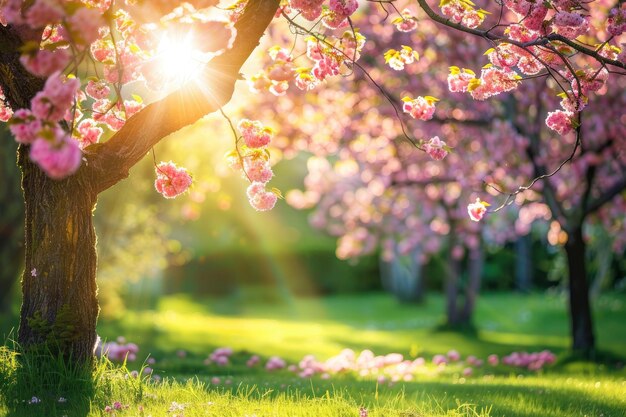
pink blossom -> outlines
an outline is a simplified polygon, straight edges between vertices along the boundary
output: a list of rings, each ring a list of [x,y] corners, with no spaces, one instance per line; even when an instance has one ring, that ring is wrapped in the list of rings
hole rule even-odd
[[[76,172],[80,165],[82,157],[82,153],[77,142],[74,140],[59,127],[55,127],[48,131],[52,136],[52,140],[41,138],[36,139],[32,144],[30,150],[30,159],[38,165],[50,178],[58,180],[62,179]]]
[[[262,158],[246,158],[244,161],[244,169],[247,176],[251,181],[255,182],[266,183],[270,181],[273,176],[273,172],[270,165],[268,161],[267,161]]]
[[[448,151],[446,149],[447,146],[445,142],[440,140],[440,139],[437,135],[429,140],[424,146],[426,153],[433,159],[438,161],[444,159],[448,155]]]
[[[276,194],[270,191],[265,191],[265,184],[257,182],[253,182],[247,189],[247,193],[251,206],[258,211],[264,211],[271,210],[274,206],[278,198]]]
[[[445,356],[440,354],[438,354],[434,356],[432,360],[433,364],[438,365],[445,365],[447,362],[447,360]]]
[[[111,361],[122,362],[126,360],[131,362],[136,360],[136,356],[140,348],[135,343],[127,343],[123,337],[121,337],[115,342],[108,342],[102,345],[99,342],[95,350],[96,355],[108,357]],[[152,372],[151,368],[145,367],[144,373]],[[149,369],[149,372],[145,371]]]
[[[85,91],[87,95],[97,100],[107,98],[110,92],[110,89],[106,83],[101,80],[97,81],[89,80],[85,88]]]
[[[289,83],[286,81],[281,81],[279,82],[273,81],[269,89],[269,90],[273,95],[278,96],[284,96],[289,87]]]
[[[385,62],[393,69],[399,71],[404,69],[406,65],[412,64],[414,62],[419,59],[419,54],[410,47],[405,45],[404,44],[400,50],[391,49],[387,50],[384,54]]]
[[[318,60],[313,68],[312,73],[314,77],[321,81],[325,80],[329,76],[334,76],[339,74],[339,63],[336,58],[326,55],[324,55]]]
[[[94,59],[100,62],[103,62],[110,59],[115,59],[115,51],[112,44],[103,40],[99,40],[91,44],[90,50],[92,55]]]
[[[68,26],[72,33],[73,38],[77,43],[81,43],[84,45],[89,45],[98,39],[99,35],[99,28],[105,24],[101,14],[98,10],[85,7],[80,7],[67,20]]]
[[[85,119],[79,123],[76,129],[78,134],[76,138],[79,142],[81,149],[98,142],[100,138],[103,133],[103,129],[97,125],[97,123],[92,119]]]
[[[489,355],[487,360],[489,364],[493,366],[497,366],[499,363],[499,359],[498,355],[494,354],[490,354],[492,355]]]
[[[9,123],[9,128],[18,143],[29,144],[36,139],[39,132],[42,128],[42,122],[33,116],[31,111],[27,109],[18,109],[13,115],[13,116]]]
[[[55,121],[61,120],[64,116],[67,110],[72,106],[75,95],[80,85],[79,79],[73,78],[67,78],[57,72],[48,77],[43,90],[36,94],[31,103],[31,109],[34,116],[40,119]]]
[[[458,351],[454,350],[450,350],[447,354],[448,359],[453,362],[459,361],[461,356],[460,355]]]
[[[260,357],[257,355],[253,355],[247,360],[246,365],[249,367],[253,367],[260,363]]]
[[[264,91],[268,89],[272,84],[270,80],[264,72],[261,72],[251,76],[247,79],[247,83],[251,92],[255,93],[259,93]]]
[[[480,79],[476,80],[475,85],[473,79],[468,87],[468,91],[470,91],[473,98],[477,100],[484,100],[495,95],[513,90],[519,86],[520,78],[515,72],[508,68],[499,69],[495,67],[492,67],[482,70]]]
[[[573,113],[565,111],[558,110],[553,112],[549,112],[546,121],[546,125],[551,129],[555,131],[561,135],[565,135],[573,130]]]
[[[238,126],[237,126],[242,135],[247,146],[251,148],[260,148],[268,145],[271,139],[273,132],[271,128],[263,126],[261,122],[257,121],[253,121],[246,119],[239,120]]]
[[[411,32],[417,28],[417,20],[412,10],[406,8],[401,12],[401,16],[394,20],[393,22],[398,30],[402,32]]]
[[[10,120],[13,115],[13,111],[12,110],[9,106],[5,104],[4,99],[5,98],[1,96],[1,88],[0,91],[0,122],[6,122]]]
[[[461,22],[466,11],[465,9],[459,0],[452,0],[454,1],[447,2],[441,6],[441,10],[444,16],[445,16],[455,23],[461,23]]]
[[[334,12],[338,14],[342,15],[346,17],[351,16],[355,12],[358,7],[358,0],[329,0],[329,9]]]
[[[311,73],[308,69],[306,71],[302,71],[298,72],[295,78],[295,86],[301,90],[310,90],[314,89],[317,85],[317,80]]]
[[[69,62],[71,58],[66,49],[58,49],[52,50],[42,49],[21,56],[20,61],[25,68],[31,73],[40,77],[45,77],[49,76],[55,72],[63,70]]]
[[[619,36],[626,30],[626,8],[624,8],[623,3],[621,8],[612,8],[609,14],[607,31],[609,35],[614,37]]]
[[[281,358],[277,356],[273,356],[268,359],[268,361],[266,364],[266,369],[270,371],[275,370],[281,369],[285,368],[286,364],[286,362]]]
[[[468,205],[467,210],[471,220],[477,222],[481,220],[486,212],[486,203],[481,201],[478,197],[475,202]]]
[[[470,81],[475,78],[475,74],[473,71],[466,69],[461,69],[454,66],[450,68],[450,73],[447,78],[449,90],[452,92],[466,92],[468,88]]]
[[[403,111],[410,114],[414,119],[424,120],[424,121],[432,119],[435,111],[435,102],[438,101],[436,98],[427,96],[427,97],[418,96],[416,99],[412,99],[409,97],[403,97]]]
[[[54,0],[36,0],[35,3],[25,12],[26,22],[33,28],[42,28],[50,24],[59,23],[64,16],[64,11],[60,3]]]
[[[338,12],[328,9],[323,9],[322,15],[322,24],[326,27],[330,29],[336,29],[348,26],[347,18],[348,16],[340,12]]]
[[[124,100],[124,106],[123,106],[125,113],[125,119],[127,120],[137,113],[145,107],[145,103],[133,100]]]
[[[554,26],[557,32],[562,35],[571,39],[574,39],[585,33],[589,30],[589,18],[574,12],[558,11],[554,20]]]
[[[2,2],[2,6],[0,6],[0,24],[5,25],[11,23],[16,25],[23,24],[24,20],[22,16],[22,12],[23,0],[6,0],[8,1]]]
[[[322,10],[322,5],[324,2],[324,0],[289,0],[289,6],[295,10],[299,11],[305,19],[311,21],[315,20],[321,16]]]
[[[155,181],[155,189],[166,198],[174,198],[183,193],[189,188],[192,183],[192,178],[186,169],[177,167],[172,161],[168,162],[161,162],[155,169],[157,177]]]

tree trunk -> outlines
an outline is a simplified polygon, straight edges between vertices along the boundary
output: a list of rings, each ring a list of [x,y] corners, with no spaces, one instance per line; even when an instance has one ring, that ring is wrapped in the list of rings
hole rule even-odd
[[[460,318],[459,311],[457,306],[461,265],[461,261],[453,258],[450,253],[449,263],[446,269],[445,285],[446,307],[446,315],[447,325],[452,327],[457,326],[460,322]]]
[[[219,109],[231,99],[241,67],[256,47],[279,7],[279,0],[250,0],[246,4],[243,14],[235,24],[237,35],[230,49],[209,62],[202,75],[207,83],[191,82],[164,98],[149,105],[136,115],[130,118],[123,127],[106,142],[92,145],[83,150],[83,163],[77,173],[61,181],[51,180],[28,159],[28,147],[21,145],[18,151],[18,163],[22,171],[22,185],[25,203],[25,269],[22,281],[23,300],[18,337],[22,349],[29,350],[45,345],[78,363],[91,363],[96,338],[96,322],[98,314],[96,275],[96,238],[92,217],[98,194],[128,176],[129,171],[151,148],[168,135]],[[27,33],[10,25],[0,25],[0,84],[12,109],[29,108],[31,99],[42,89],[43,81],[26,72],[19,60],[21,47],[27,40],[40,40],[41,33]]]
[[[565,245],[569,271],[569,295],[571,327],[573,350],[582,354],[588,358],[593,352],[595,344],[592,319],[589,296],[589,290],[586,273],[586,262],[585,257],[586,245],[583,239],[582,227],[577,227],[569,234],[567,243]]]
[[[418,246],[408,255],[403,256],[398,253],[397,246],[394,249],[394,258],[390,261],[386,261],[380,258],[380,262],[381,280],[383,288],[391,293],[401,302],[418,303],[422,302],[424,298],[426,289],[423,268],[419,260],[422,249]]]
[[[98,313],[96,277],[96,236],[92,221],[92,212],[95,208],[96,194],[84,176],[76,176],[60,181],[50,179],[28,159],[25,147],[21,146],[19,156],[23,172],[22,184],[25,197],[26,228],[25,267],[22,284],[23,299],[18,340],[23,347],[30,349],[44,345],[76,361],[90,363],[96,341],[95,327]]]
[[[473,313],[475,308],[476,302],[480,289],[482,275],[484,262],[484,249],[480,246],[471,250],[469,255],[468,276],[468,281],[465,293],[465,301],[462,313],[459,321],[464,324],[471,324]]]

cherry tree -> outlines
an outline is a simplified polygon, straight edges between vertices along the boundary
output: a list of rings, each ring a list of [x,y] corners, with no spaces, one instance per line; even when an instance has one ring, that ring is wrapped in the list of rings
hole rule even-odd
[[[303,191],[295,190],[286,194],[287,202],[299,209],[314,207],[310,223],[338,237],[337,256],[342,259],[352,259],[381,250],[383,274],[394,265],[394,259],[410,257],[406,273],[420,275],[419,268],[432,256],[445,249],[447,262],[444,280],[447,324],[453,326],[466,325],[470,322],[480,284],[484,244],[501,245],[529,229],[514,226],[516,205],[506,209],[511,213],[490,216],[484,224],[473,223],[468,216],[467,203],[484,194],[484,181],[507,188],[526,181],[532,176],[532,166],[523,156],[526,139],[516,132],[498,102],[477,103],[470,97],[449,91],[447,79],[449,62],[458,62],[468,56],[476,57],[465,61],[466,65],[481,58],[479,46],[465,43],[457,31],[442,30],[429,20],[421,23],[420,31],[404,31],[384,26],[385,13],[373,11],[353,21],[367,41],[362,54],[379,57],[378,61],[369,61],[354,70],[352,84],[337,78],[330,89],[313,94],[297,89],[288,89],[284,95],[274,96],[269,89],[259,96],[256,108],[265,109],[261,118],[270,119],[280,128],[274,142],[288,157],[306,151],[313,154],[308,161],[308,173]],[[418,60],[406,65],[387,82],[390,52],[409,44],[423,56]],[[433,138],[424,144],[425,152],[416,152],[412,142],[402,138],[405,130],[414,138]],[[461,283],[463,258],[467,258],[468,276],[466,286]],[[408,298],[410,285],[399,285],[400,297]],[[440,98],[416,96],[425,91]],[[528,193],[523,197],[532,200],[536,195]],[[275,66],[275,60],[269,59],[269,67]],[[396,111],[405,115],[399,121]]]
[[[0,82],[4,104],[0,112],[19,144],[18,163],[22,171],[26,226],[25,269],[22,281],[23,302],[18,340],[25,349],[50,341],[76,360],[90,360],[96,340],[95,326],[97,318],[95,234],[91,219],[98,195],[129,175],[129,170],[163,138],[207,114],[220,111],[232,127],[235,146],[227,158],[249,183],[248,194],[252,206],[259,210],[271,210],[281,193],[268,184],[273,175],[269,160],[273,130],[256,117],[233,122],[221,109],[231,98],[241,68],[274,18],[290,26],[295,44],[303,39],[308,63],[296,68],[291,49],[270,49],[271,66],[247,78],[256,90],[267,89],[276,95],[284,94],[290,85],[332,96],[329,79],[356,71],[368,41],[353,24],[358,10],[369,16],[376,7],[395,17],[370,23],[381,26],[380,33],[420,29],[412,10],[400,10],[400,1],[358,2],[354,0],[241,0],[224,10],[211,1],[184,3],[172,11],[167,10],[168,2],[156,2],[157,7],[149,8],[149,2],[101,0],[64,1],[60,0],[3,0],[0,12]],[[500,179],[501,175],[493,169],[490,190],[505,200],[489,210],[502,211],[514,198],[577,158],[587,146],[582,127],[584,108],[612,85],[619,88],[626,65],[618,41],[626,26],[624,7],[609,8],[606,1],[562,0],[538,3],[521,0],[507,0],[484,11],[467,0],[443,0],[436,10],[425,0],[417,0],[415,4],[435,23],[488,42],[488,65],[478,72],[465,69],[465,57],[447,74],[451,92],[466,93],[479,102],[502,93],[518,90],[530,78],[548,78],[564,99],[549,112],[546,122],[557,142],[573,137],[571,153],[551,172],[551,161],[537,160],[533,181],[510,192],[520,181]],[[573,314],[574,348],[593,348],[585,274],[571,274],[572,301],[583,313]],[[184,193],[194,180],[187,170],[173,162],[155,162],[155,189],[169,199]],[[383,135],[375,117],[362,125],[379,134],[367,133],[354,149],[338,147],[345,154],[356,151],[372,155],[366,160],[372,171],[385,162],[383,154],[398,146]],[[596,193],[590,188],[597,169],[591,167],[578,224],[622,191],[624,178],[617,174]],[[400,136],[412,145],[401,151],[442,160],[455,140],[444,135],[418,137],[403,128]],[[437,105],[433,94],[426,91],[404,98],[402,108],[415,119],[426,120],[434,115]],[[391,71],[401,71],[413,64],[421,52],[409,44],[383,53]],[[457,186],[455,202],[449,201],[451,208],[466,205],[471,219],[480,221],[487,211],[485,196],[465,196],[465,188]],[[138,83],[162,93],[148,105],[137,92]],[[568,245],[582,246],[582,226],[569,231]],[[411,207],[413,191],[405,192],[404,202],[390,202],[387,210]],[[375,193],[384,195],[386,183],[360,178]],[[606,149],[623,149],[624,135],[617,135]],[[530,150],[538,157],[553,148],[540,143]],[[605,165],[623,164],[623,155],[617,151]],[[353,201],[367,212],[368,197],[355,196]],[[504,137],[501,149],[513,150],[515,141]],[[354,103],[376,113],[368,98]],[[368,244],[367,235],[352,238],[360,244]],[[319,122],[340,126],[340,120],[326,119]],[[346,160],[344,171],[354,170],[354,164]],[[458,142],[458,157],[463,158],[464,146]],[[376,94],[395,99],[380,88]],[[383,126],[388,127],[397,122],[390,119]]]
[[[337,255],[341,258],[357,257],[381,246],[385,257],[391,257],[400,245],[402,253],[410,253],[414,245],[435,244],[438,224],[428,212],[428,197],[417,193],[406,199],[414,204],[404,210],[389,210],[400,185],[420,184],[425,191],[439,187],[442,193],[455,182],[465,194],[489,195],[496,211],[526,202],[514,224],[500,221],[482,226],[482,232],[492,236],[495,225],[511,238],[513,231],[525,235],[534,220],[552,220],[548,236],[551,244],[564,245],[569,262],[570,306],[574,349],[589,350],[594,344],[587,288],[583,227],[585,219],[599,211],[590,221],[600,222],[615,235],[614,249],[623,253],[623,208],[624,200],[623,133],[624,78],[612,81],[621,88],[607,89],[604,81],[611,72],[622,76],[597,57],[616,58],[618,50],[610,44],[623,28],[623,9],[609,10],[609,3],[600,3],[585,16],[583,5],[571,3],[556,5],[556,9],[569,7],[580,12],[548,14],[548,9],[523,2],[511,2],[501,9],[497,22],[486,33],[452,25],[423,8],[434,20],[462,31],[444,31],[420,20],[420,30],[411,37],[406,36],[417,28],[414,10],[404,9],[394,21],[398,31],[391,31],[368,13],[366,24],[354,21],[368,41],[365,50],[369,56],[383,56],[387,65],[401,72],[390,81],[382,73],[383,60],[359,64],[355,71],[367,86],[342,84],[345,91],[303,100],[298,92],[289,89],[284,105],[280,105],[282,140],[289,148],[311,151],[316,155],[310,162],[305,192],[288,193],[288,201],[300,208],[316,206],[311,223],[339,237]],[[494,46],[493,30],[508,20],[507,34],[532,44],[549,21],[554,25],[554,37],[584,33],[608,41],[597,46],[597,52],[579,53],[577,45],[564,44],[571,49],[565,58],[549,48],[538,48],[501,42]],[[433,174],[425,161],[402,160],[393,140],[407,135],[403,126],[385,124],[400,107],[413,118],[430,121],[412,131],[410,136],[425,139],[418,143],[434,160],[444,159],[448,152],[438,134],[454,145],[460,158],[447,157]],[[455,256],[450,256],[447,315],[449,323],[471,311],[467,303],[460,315],[456,313]],[[445,232],[457,257],[463,252],[453,243],[462,232],[453,227],[468,220],[443,215],[443,222],[452,229]],[[488,210],[480,199],[467,207],[471,220],[480,220]],[[394,103],[393,99],[424,91],[445,98],[439,103],[432,97],[403,97],[403,103]],[[442,10],[453,20],[462,21],[463,10],[452,13],[451,2],[442,2]],[[492,134],[486,120],[501,119],[509,132],[501,130]],[[459,62],[471,69],[485,65],[479,79],[473,70],[454,66],[448,71],[442,66]],[[496,179],[505,172],[507,177],[520,186],[503,185]],[[482,38],[478,43],[464,42],[462,35],[468,33]],[[421,168],[424,177],[405,181],[412,171]],[[462,214],[457,191],[452,199],[457,214]],[[486,98],[507,91],[512,91],[497,102]],[[519,155],[524,160],[512,164],[505,156]],[[465,103],[459,95],[464,92],[477,101]],[[586,124],[575,120],[584,106]],[[380,145],[380,135],[389,138],[393,146]],[[571,105],[572,94],[581,96],[578,107]],[[471,294],[476,287],[477,279],[471,279],[467,287]],[[428,227],[418,227],[411,215],[419,217]],[[318,156],[335,158],[335,164],[318,160]],[[527,190],[532,187],[543,196],[542,201]],[[345,103],[346,111],[337,110],[334,102]],[[270,63],[267,77],[271,83],[274,63]],[[443,202],[444,213],[450,213],[450,203]],[[368,100],[365,109],[358,106],[365,96]],[[422,58],[416,62],[415,50],[420,50]],[[371,110],[372,101],[376,103],[379,114]],[[483,131],[475,130],[482,117]],[[530,19],[533,8],[540,18]],[[253,86],[265,77],[256,75]],[[610,26],[602,26],[608,13]],[[487,56],[480,64],[481,49]],[[417,253],[423,258],[429,254],[421,250]],[[301,108],[301,119],[294,118]],[[380,110],[387,103],[387,113]],[[320,130],[319,120],[326,122]],[[314,119],[311,114],[325,115]]]
[[[189,30],[196,24],[199,36],[207,33],[209,40],[198,44],[208,48],[199,53],[216,55],[194,78],[163,98],[144,107],[139,99],[122,99],[122,87],[144,75],[154,75],[153,81],[181,81],[178,73],[160,75],[150,72],[149,64],[158,61],[158,38],[165,32],[157,26],[147,27],[132,18],[129,12],[108,2],[68,2],[38,1],[29,7],[21,1],[8,1],[2,7],[4,25],[0,27],[2,76],[0,81],[8,107],[13,110],[11,128],[20,145],[18,161],[23,173],[22,185],[26,204],[26,258],[22,285],[23,297],[19,341],[26,348],[47,341],[54,341],[76,360],[90,360],[96,341],[95,327],[98,311],[96,296],[96,238],[92,223],[92,215],[98,194],[126,177],[130,168],[143,158],[158,141],[175,131],[218,109],[230,99],[240,68],[255,47],[278,8],[278,1],[250,1],[234,24],[194,16],[189,6],[167,17],[162,24],[171,28],[174,34],[178,25]],[[89,66],[96,67],[94,80],[85,80],[84,88],[93,102],[84,109],[92,116],[80,122],[79,104],[85,97],[76,73],[89,70]],[[181,189],[176,179],[181,177],[176,170],[172,183],[162,189],[171,196],[169,188]],[[104,129],[113,132],[108,140],[96,144]],[[66,78],[58,71],[66,68],[76,76]]]

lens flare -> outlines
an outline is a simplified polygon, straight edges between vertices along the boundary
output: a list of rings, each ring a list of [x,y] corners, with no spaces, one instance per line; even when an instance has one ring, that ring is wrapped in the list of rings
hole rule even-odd
[[[204,64],[201,55],[194,46],[193,34],[189,33],[183,36],[164,35],[159,44],[156,57],[161,72],[167,83],[171,83],[180,84],[195,79],[199,75]]]

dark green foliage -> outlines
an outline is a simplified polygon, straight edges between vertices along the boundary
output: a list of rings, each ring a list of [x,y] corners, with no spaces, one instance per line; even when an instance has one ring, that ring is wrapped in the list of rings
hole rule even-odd
[[[0,311],[7,311],[11,305],[11,298],[14,293],[15,285],[22,268],[24,233],[23,225],[24,219],[24,204],[20,186],[20,172],[16,163],[17,144],[9,134],[3,122],[0,127],[0,266]]]
[[[288,254],[273,254],[230,252],[209,255],[193,260],[182,266],[170,267],[166,273],[166,291],[171,293],[184,292],[206,295],[232,295],[251,287],[262,288],[266,298],[271,298],[285,292],[302,296],[377,290],[381,288],[379,275],[378,256],[363,257],[356,264],[338,260],[333,252],[320,250]]]

